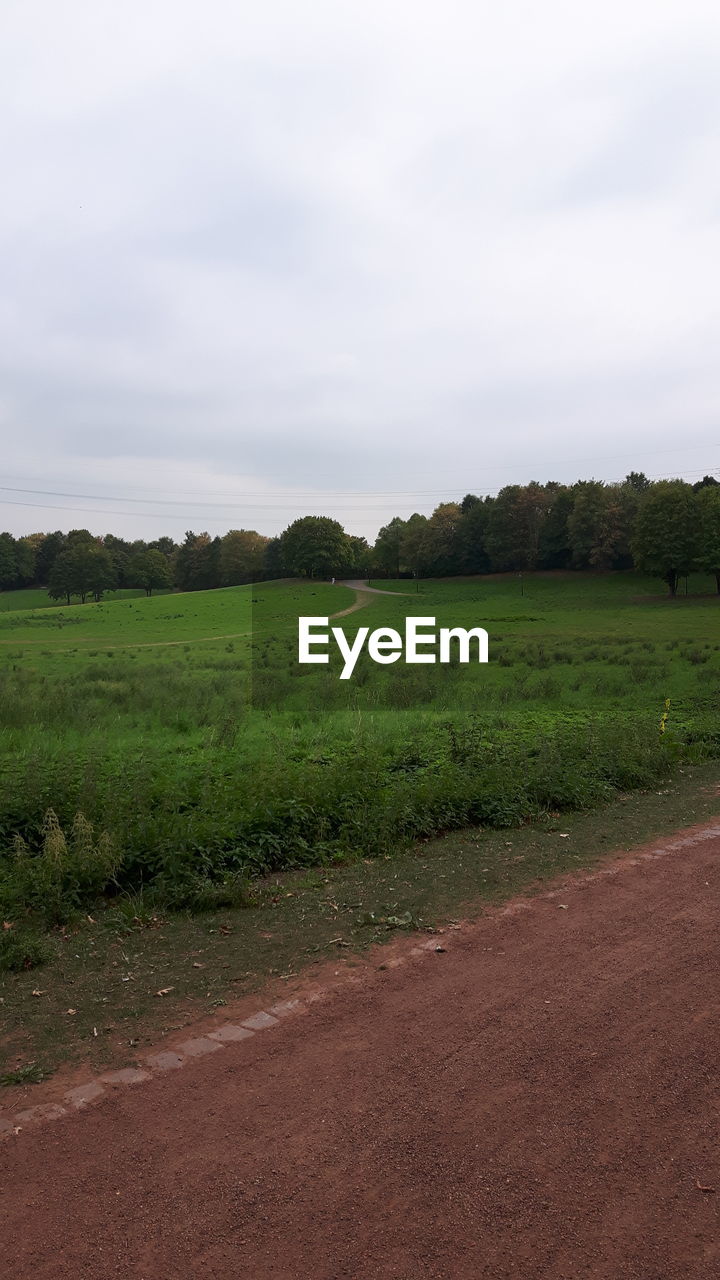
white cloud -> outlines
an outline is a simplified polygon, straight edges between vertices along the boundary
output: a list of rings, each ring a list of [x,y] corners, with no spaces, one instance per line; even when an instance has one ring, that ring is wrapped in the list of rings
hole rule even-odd
[[[257,495],[242,522],[271,532],[320,503],[369,536],[396,510],[429,509],[442,497],[532,478],[621,475],[632,467],[695,474],[719,465],[715,432],[720,326],[714,265],[719,252],[720,10],[711,3],[450,3],[265,3],[80,3],[6,3],[0,21],[0,113],[4,162],[0,233],[7,285],[0,312],[5,470],[30,488],[131,496],[140,482],[156,500],[199,494],[219,530],[224,514],[210,502],[217,489]],[[204,523],[149,502],[137,516],[93,516],[91,527],[150,534],[167,510],[170,533]],[[73,513],[44,508],[7,505],[0,523],[16,531],[76,523]]]

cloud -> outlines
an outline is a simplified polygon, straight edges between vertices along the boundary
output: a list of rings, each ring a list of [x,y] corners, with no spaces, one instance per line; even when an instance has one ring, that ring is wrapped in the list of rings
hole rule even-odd
[[[712,264],[718,257],[719,13],[711,3],[561,3],[478,6],[467,3],[270,3],[250,9],[227,2],[115,4],[28,0],[5,6],[0,25],[4,200],[0,208],[0,251],[8,267],[0,314],[0,411],[8,485],[98,494],[91,527],[149,535],[166,516],[170,533],[187,528],[181,501],[194,491],[218,531],[226,514],[214,494],[248,494],[243,522],[273,533],[316,503],[369,536],[396,511],[429,510],[443,497],[530,479],[621,475],[632,467],[694,475],[718,466],[716,438],[718,311]],[[1,522],[18,533],[77,521],[53,504],[23,508],[11,494]],[[148,502],[112,506],[110,498],[139,495]]]

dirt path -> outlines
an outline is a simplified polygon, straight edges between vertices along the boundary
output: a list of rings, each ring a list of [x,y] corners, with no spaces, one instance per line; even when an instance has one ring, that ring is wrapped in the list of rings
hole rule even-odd
[[[101,1100],[80,1114],[69,1115],[0,1142],[3,1274],[9,1280],[77,1278],[304,1280],[437,1278],[441,1280],[715,1280],[720,1273],[718,1104],[720,829],[716,824],[687,838],[673,839],[489,914],[477,924],[442,934],[442,948],[415,955],[416,939],[408,939],[403,965],[375,967],[294,1017],[250,1038]]]
[[[356,594],[356,600],[354,604],[343,610],[331,615],[331,620],[347,616],[367,606],[371,603],[370,597],[374,595],[389,596],[406,596],[410,593],[392,592],[370,587],[367,580],[343,580],[336,584],[353,590]]]
[[[226,633],[219,635],[186,638],[172,641],[136,642],[112,642],[108,638],[80,637],[72,648],[53,648],[52,653],[64,653],[74,651],[80,646],[93,644],[99,647],[112,648],[112,650],[166,647],[174,647],[248,637],[259,633],[255,631],[247,631],[240,633]],[[330,616],[330,620],[346,616],[370,604],[368,597],[374,595],[405,595],[409,593],[388,592],[369,587],[366,581],[339,581],[337,585],[348,587],[356,593],[356,600],[354,604]],[[47,636],[34,639],[0,639],[0,645],[19,646],[48,644]]]

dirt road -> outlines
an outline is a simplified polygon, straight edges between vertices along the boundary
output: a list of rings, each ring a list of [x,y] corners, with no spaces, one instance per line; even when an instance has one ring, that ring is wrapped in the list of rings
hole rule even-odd
[[[199,1277],[304,1280],[437,1277],[443,1280],[576,1280],[715,1280],[720,1275],[719,1014],[720,831],[689,843],[648,846],[649,856],[610,864],[599,874],[561,882],[560,891],[499,911],[438,941],[447,949],[413,956],[398,968],[374,968],[361,980],[255,1037],[101,1100],[87,1109],[0,1142],[3,1275],[9,1280],[79,1279],[194,1280]]]

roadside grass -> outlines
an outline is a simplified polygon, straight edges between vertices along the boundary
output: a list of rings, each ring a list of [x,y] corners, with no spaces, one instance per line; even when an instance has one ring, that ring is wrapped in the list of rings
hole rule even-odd
[[[720,761],[682,769],[673,782],[652,789],[624,794],[590,812],[559,812],[520,827],[497,832],[473,828],[418,843],[392,856],[280,874],[257,882],[249,888],[246,907],[196,914],[163,912],[147,905],[140,894],[91,916],[79,915],[47,936],[51,957],[46,966],[26,972],[0,974],[0,1083],[23,1087],[54,1072],[61,1064],[83,1062],[94,1068],[125,1064],[164,1035],[260,989],[270,979],[293,981],[329,959],[346,966],[372,943],[383,943],[413,929],[438,929],[452,919],[477,917],[486,907],[524,891],[532,892],[554,875],[592,865],[608,852],[625,849],[720,813]]]

